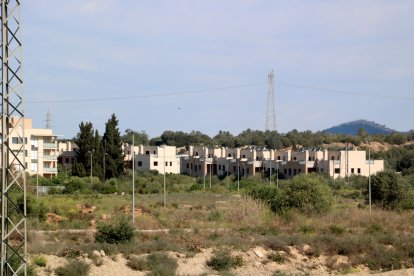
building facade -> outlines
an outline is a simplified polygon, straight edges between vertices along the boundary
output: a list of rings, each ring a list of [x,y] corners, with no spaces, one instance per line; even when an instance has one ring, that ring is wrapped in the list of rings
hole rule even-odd
[[[32,123],[32,119],[27,118],[23,118],[24,141],[11,133],[9,142],[11,150],[17,153],[22,146],[24,146],[24,156],[26,171],[31,175],[35,175],[37,174],[47,178],[57,175],[57,160],[58,154],[57,137],[52,133],[52,129],[47,129],[33,128]],[[14,124],[17,122],[17,118],[11,118],[11,123]],[[22,159],[23,160],[22,154],[15,156]],[[14,168],[18,170],[22,168]]]

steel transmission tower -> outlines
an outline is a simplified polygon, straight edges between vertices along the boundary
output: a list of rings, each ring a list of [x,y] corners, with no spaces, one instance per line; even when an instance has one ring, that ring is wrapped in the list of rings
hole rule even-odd
[[[274,74],[272,69],[268,76],[269,89],[268,93],[267,104],[266,122],[266,126],[265,130],[275,131],[276,129],[275,109],[274,100]]]
[[[23,119],[24,119],[23,106],[22,51],[20,17],[20,0],[0,0],[1,6],[1,70],[1,126],[0,130],[1,146],[1,168],[2,172],[1,183],[1,276],[8,275],[27,274],[26,264],[27,260],[26,215],[26,189],[25,166],[25,145],[27,141],[24,136]]]

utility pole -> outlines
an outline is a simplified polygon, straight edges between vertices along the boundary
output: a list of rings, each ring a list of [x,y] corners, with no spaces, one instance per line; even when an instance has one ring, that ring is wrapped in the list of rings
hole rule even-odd
[[[369,208],[371,214],[372,201],[370,200],[372,200],[371,195],[371,172],[370,167],[371,163],[370,152],[370,141],[368,141],[368,147],[369,151],[368,156],[369,162],[368,160],[369,167],[368,165],[369,169]]]
[[[274,74],[272,69],[268,76],[268,82],[269,86],[267,102],[266,122],[266,126],[265,130],[275,131],[276,130],[276,126],[274,98]]]

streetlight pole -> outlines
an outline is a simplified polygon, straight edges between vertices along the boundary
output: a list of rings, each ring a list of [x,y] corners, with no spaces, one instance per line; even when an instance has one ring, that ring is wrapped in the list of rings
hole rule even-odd
[[[90,183],[92,187],[93,170],[93,149],[92,151],[88,151],[88,152],[90,155],[91,163],[90,178]]]
[[[271,156],[269,159],[269,172],[270,170],[269,179],[269,185],[271,185],[272,171],[271,160]]]
[[[164,152],[163,157],[164,173],[164,180],[163,178],[164,184],[163,182],[164,186],[163,184],[164,188],[163,186],[164,190],[164,208],[166,208],[166,177],[165,164],[166,166],[165,161],[165,146],[164,144],[163,149],[164,149],[163,154]]]
[[[277,166],[276,173],[276,178],[277,190],[279,187],[278,183],[279,181],[279,175],[278,177],[279,173],[279,163],[280,162],[276,161],[276,168]]]
[[[368,158],[369,160],[369,164],[368,162],[369,166],[369,208],[371,214],[371,172],[370,167],[371,163],[370,154],[370,141],[368,141],[369,154]]]
[[[239,193],[240,185],[240,164],[238,159],[237,163],[238,167],[238,176],[237,180],[238,186],[238,191]]]
[[[132,152],[132,159],[131,157],[132,163],[132,203],[133,207],[132,218],[133,224],[135,221],[135,164],[134,160],[135,156],[134,149],[134,133],[132,133],[133,137],[132,138],[132,149],[131,154]]]

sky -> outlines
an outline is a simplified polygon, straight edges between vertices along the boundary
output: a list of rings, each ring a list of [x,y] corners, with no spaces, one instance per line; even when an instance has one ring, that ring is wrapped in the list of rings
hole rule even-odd
[[[359,119],[374,121],[400,131],[407,131],[414,128],[414,0],[345,0],[331,1],[305,0],[301,1],[253,0],[70,0],[22,1],[22,20],[25,117],[32,118],[34,127],[45,128],[47,111],[51,113],[53,132],[68,140],[77,135],[80,122],[90,122],[103,134],[106,121],[114,114],[118,117],[121,134],[127,128],[148,133],[149,137],[156,137],[166,130],[190,132],[196,130],[214,136],[220,130],[226,130],[236,135],[247,128],[265,130],[269,72],[273,69],[275,74],[275,90],[276,130],[284,134],[293,129],[319,131],[341,123]]]

